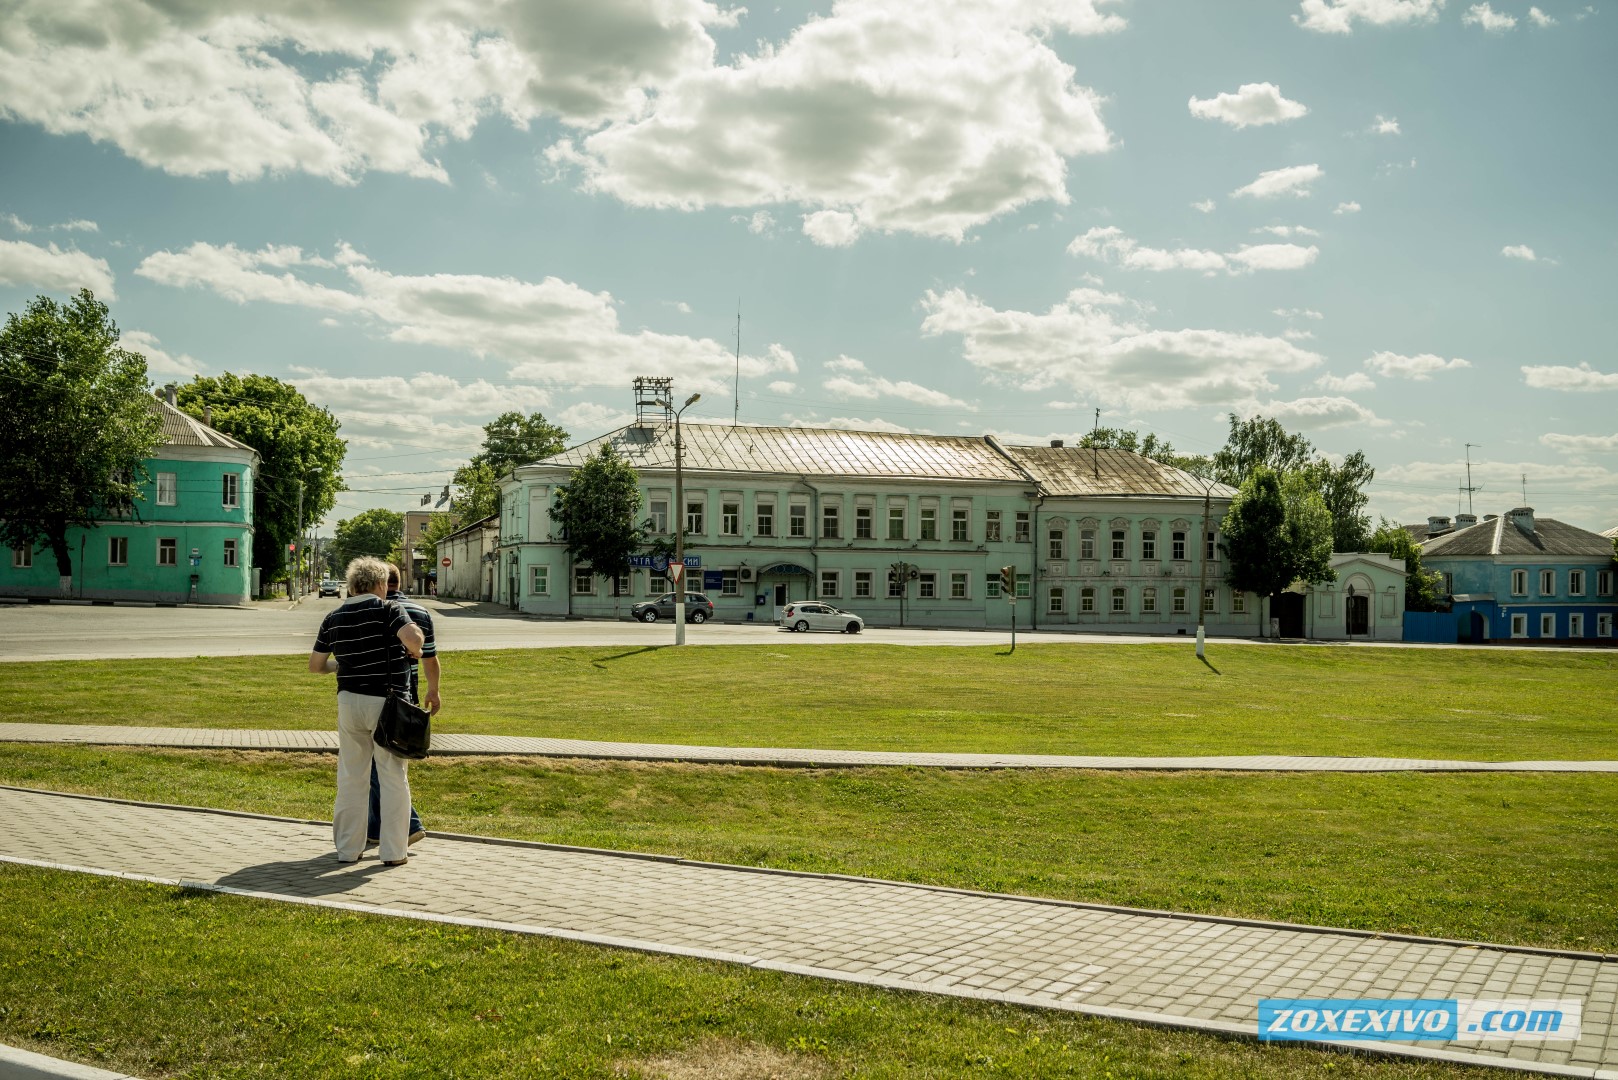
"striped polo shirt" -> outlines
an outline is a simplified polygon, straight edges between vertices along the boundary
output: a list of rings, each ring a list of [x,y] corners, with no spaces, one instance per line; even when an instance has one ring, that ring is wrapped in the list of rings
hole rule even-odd
[[[423,632],[424,640],[421,658],[436,657],[436,649],[432,614],[401,590],[390,589],[387,596],[388,600],[397,602],[404,608],[411,619]],[[415,657],[408,657],[411,699],[419,703],[418,663]]]
[[[398,631],[413,621],[400,603],[383,600],[372,594],[350,598],[322,620],[313,651],[331,654],[338,662],[337,689],[372,696],[385,697],[390,687],[406,693],[410,688],[410,658],[397,636]]]

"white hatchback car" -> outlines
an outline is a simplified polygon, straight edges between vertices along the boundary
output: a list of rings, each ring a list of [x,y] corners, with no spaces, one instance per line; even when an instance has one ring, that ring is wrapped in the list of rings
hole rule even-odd
[[[810,630],[824,630],[857,634],[863,630],[864,622],[860,616],[821,601],[805,601],[788,604],[784,607],[779,625],[795,632],[806,632]]]

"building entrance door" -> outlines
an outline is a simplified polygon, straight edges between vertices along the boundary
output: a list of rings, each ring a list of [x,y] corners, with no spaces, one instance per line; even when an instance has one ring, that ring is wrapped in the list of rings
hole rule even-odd
[[[1304,598],[1302,594],[1284,592],[1276,595],[1273,606],[1273,616],[1278,620],[1280,636],[1284,638],[1304,638]]]
[[[789,601],[789,584],[785,582],[780,582],[773,585],[774,593],[774,605],[777,607],[784,607]]]
[[[1360,595],[1347,597],[1346,613],[1347,617],[1347,627],[1349,635],[1369,635],[1369,596]]]

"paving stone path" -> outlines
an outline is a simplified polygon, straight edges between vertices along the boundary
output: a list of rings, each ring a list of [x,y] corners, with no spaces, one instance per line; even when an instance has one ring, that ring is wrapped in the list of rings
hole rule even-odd
[[[1378,772],[1401,771],[1474,772],[1618,772],[1618,761],[1543,760],[1498,762],[1430,759],[1269,755],[1240,756],[1148,757],[893,752],[783,748],[722,747],[460,734],[434,734],[432,753],[445,756],[519,755],[570,758],[767,765],[797,767],[910,766],[968,769],[1216,770],[1262,772]],[[0,741],[198,748],[337,752],[337,734],[330,730],[257,730],[0,723]]]
[[[452,921],[727,962],[889,988],[979,998],[1235,1034],[1253,1034],[1259,997],[1501,998],[1546,997],[1583,1000],[1583,1037],[1576,1043],[1357,1044],[1363,1049],[1526,1068],[1560,1075],[1618,1077],[1618,957],[1503,948],[1113,908],[833,876],[788,873],[530,843],[432,835],[416,847],[408,867],[385,869],[373,858],[340,867],[331,851],[329,824],[0,788],[0,860],[114,874],[388,915]]]

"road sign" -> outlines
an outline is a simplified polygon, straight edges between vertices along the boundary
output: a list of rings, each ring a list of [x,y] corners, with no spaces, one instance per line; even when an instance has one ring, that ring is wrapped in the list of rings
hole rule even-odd
[[[451,567],[452,561],[450,557],[446,556],[441,559],[441,566],[445,568]]]
[[[685,567],[677,562],[670,562],[666,571],[671,583],[677,584],[681,581]]]

